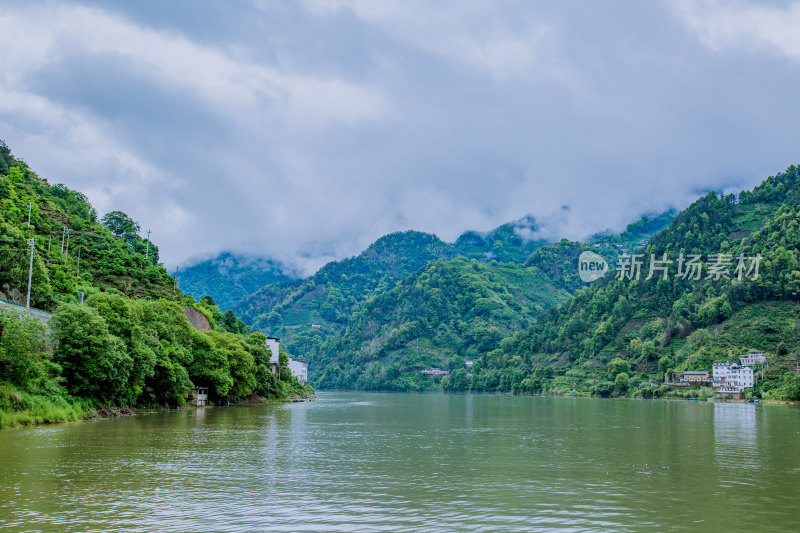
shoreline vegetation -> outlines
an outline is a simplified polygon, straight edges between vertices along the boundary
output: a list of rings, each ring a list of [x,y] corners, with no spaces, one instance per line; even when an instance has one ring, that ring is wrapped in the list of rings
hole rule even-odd
[[[266,335],[252,331],[232,311],[222,312],[210,296],[197,301],[177,289],[177,282],[159,261],[158,245],[140,236],[140,225],[121,211],[112,211],[100,218],[84,194],[60,184],[51,185],[14,156],[4,142],[0,141],[0,239],[4,243],[0,258],[0,368],[0,427],[76,420],[101,413],[152,405],[181,408],[196,386],[208,389],[208,400],[214,404],[236,403],[254,395],[279,402],[313,394],[312,387],[298,383],[289,370],[289,354],[281,349],[279,355],[279,379],[270,369],[271,352],[266,345]],[[26,312],[26,303],[38,313]]]
[[[277,379],[267,367],[269,352],[264,343],[266,337],[258,333],[238,336],[227,332],[193,330],[182,315],[172,317],[189,340],[183,356],[191,361],[185,369],[176,363],[170,368],[163,362],[132,347],[129,352],[125,342],[108,332],[108,324],[94,307],[109,296],[120,306],[135,304],[118,294],[103,293],[101,297],[84,304],[68,304],[59,307],[52,320],[50,332],[38,320],[13,312],[0,310],[0,427],[57,423],[130,414],[141,408],[180,409],[187,406],[186,397],[196,383],[209,388],[212,406],[276,402],[289,402],[314,397],[314,388],[299,383],[288,369],[288,356],[282,349],[280,355],[281,379]],[[163,378],[169,369],[176,378],[168,381]],[[169,343],[151,343],[169,350]],[[212,365],[203,357],[213,357],[216,364]],[[108,345],[115,347],[117,352],[108,353]],[[202,349],[213,349],[210,355]]]
[[[174,407],[155,406],[125,407],[114,407],[108,406],[88,407],[82,402],[65,400],[65,404],[55,401],[47,401],[35,400],[35,404],[31,407],[23,410],[11,411],[0,410],[0,429],[26,426],[58,424],[88,420],[97,420],[112,419],[125,416],[134,416],[145,413],[178,411],[192,409],[204,409],[265,404],[278,404],[311,401],[315,400],[315,394],[304,392],[303,395],[293,395],[282,399],[259,397],[249,398],[233,403],[200,407],[189,405]]]

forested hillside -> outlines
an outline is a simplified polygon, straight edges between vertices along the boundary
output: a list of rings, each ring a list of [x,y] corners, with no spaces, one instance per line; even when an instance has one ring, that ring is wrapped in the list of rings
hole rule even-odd
[[[615,280],[612,274],[581,290],[559,307],[541,315],[531,327],[502,341],[499,348],[483,355],[476,364],[468,386],[481,390],[532,392],[565,392],[657,396],[666,393],[665,387],[650,384],[683,370],[710,370],[712,362],[729,360],[749,350],[766,351],[771,366],[754,394],[774,399],[800,399],[800,377],[792,370],[800,357],[798,330],[800,311],[797,302],[800,291],[800,177],[794,165],[785,172],[769,178],[761,185],[738,196],[709,193],[681,213],[638,252],[643,254],[642,276]],[[660,270],[648,280],[649,258],[652,253],[667,268],[666,279]],[[694,271],[688,264],[693,255],[700,255],[701,271]]]
[[[0,298],[22,305],[26,304],[31,253],[30,241],[34,239],[31,293],[31,305],[54,313],[46,329],[38,320],[18,315],[19,308],[0,309],[0,425],[76,419],[104,406],[182,405],[186,394],[195,386],[208,387],[211,400],[220,403],[242,400],[252,394],[279,399],[309,393],[287,372],[277,381],[266,366],[269,358],[262,333],[253,333],[231,312],[221,313],[210,297],[197,302],[175,289],[174,280],[158,262],[158,247],[140,237],[138,223],[116,210],[99,219],[84,195],[40,178],[22,161],[15,159],[6,145],[0,141],[0,237],[3,243],[0,260]],[[192,327],[186,317],[187,309],[204,318],[208,326],[201,331]]]
[[[460,257],[452,260],[437,260],[400,283],[395,288],[372,297],[355,311],[340,334],[333,336],[322,345],[310,360],[318,384],[323,387],[395,390],[424,390],[438,387],[438,383],[420,372],[424,369],[433,367],[453,370],[464,369],[465,360],[476,359],[482,354],[496,347],[500,339],[529,324],[533,316],[569,297],[567,292],[556,288],[537,269],[509,263],[486,264]]]
[[[547,245],[550,241],[538,236],[540,228],[533,217],[528,216],[514,222],[504,224],[488,232],[466,231],[455,241],[454,245],[459,255],[472,259],[485,262],[492,261],[522,263],[533,251],[542,246]]]
[[[286,275],[287,270],[285,266],[273,260],[261,258],[244,256],[227,252],[224,252],[215,257],[179,270],[177,274],[181,291],[197,299],[207,295],[212,297],[220,309],[224,311],[230,309],[239,301],[266,286],[284,284],[296,280],[297,276]]]
[[[52,311],[59,302],[79,300],[78,290],[83,290],[89,294],[107,288],[114,288],[131,297],[151,297],[177,298],[174,281],[158,262],[158,247],[139,237],[136,223],[120,212],[109,213],[102,223],[84,195],[60,184],[51,185],[39,177],[22,161],[17,161],[4,143],[0,143],[0,229],[3,241],[3,250],[0,254],[0,298],[24,304],[27,290],[30,250],[29,239],[35,239],[35,252],[33,258],[33,280],[31,290],[31,305]]]
[[[233,311],[254,329],[280,337],[292,352],[309,358],[324,338],[342,330],[355,308],[372,296],[388,290],[432,261],[457,256],[453,246],[442,241],[434,235],[412,231],[391,234],[381,238],[356,257],[329,263],[323,267],[311,278],[281,286],[268,286],[236,304]]]

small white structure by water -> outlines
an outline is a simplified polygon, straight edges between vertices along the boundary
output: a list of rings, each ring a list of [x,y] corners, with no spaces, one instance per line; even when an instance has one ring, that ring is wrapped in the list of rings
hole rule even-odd
[[[280,346],[280,338],[267,336],[266,345],[271,353],[269,363],[269,368],[278,380],[280,378],[280,364],[279,360]],[[307,384],[308,363],[300,360],[289,358],[288,366],[292,375],[296,377],[301,384]]]
[[[208,387],[196,387],[193,392],[190,398],[191,403],[198,407],[203,407],[207,405],[208,399]]]
[[[294,377],[296,377],[301,384],[307,384],[308,380],[307,378],[308,368],[308,364],[303,361],[289,358],[289,369]]]
[[[280,378],[279,352],[280,350],[280,339],[275,337],[268,336],[266,340],[266,345],[271,353],[268,365],[271,372],[275,375],[276,379]]]

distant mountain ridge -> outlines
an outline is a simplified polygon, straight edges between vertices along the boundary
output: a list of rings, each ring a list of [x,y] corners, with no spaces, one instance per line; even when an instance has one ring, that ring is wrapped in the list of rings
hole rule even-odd
[[[533,283],[548,294],[526,296],[542,304],[535,309],[523,312],[514,311],[516,318],[511,322],[498,321],[502,332],[507,333],[511,323],[518,327],[532,318],[533,314],[559,300],[546,295],[560,293],[561,300],[577,287],[553,276],[548,269],[552,264],[542,261],[537,265],[535,252],[548,245],[549,241],[535,238],[541,231],[533,217],[528,216],[502,225],[488,232],[466,231],[453,243],[444,242],[435,235],[414,231],[399,232],[383,236],[357,256],[326,264],[310,278],[296,280],[274,277],[257,290],[235,301],[228,296],[242,293],[246,289],[238,281],[242,269],[257,270],[258,263],[237,263],[235,257],[214,258],[181,272],[181,288],[198,298],[204,290],[223,308],[229,306],[242,320],[255,329],[281,338],[289,351],[309,359],[317,358],[325,341],[342,333],[363,305],[371,299],[388,293],[435,261],[450,261],[460,256],[479,263],[507,265],[540,269],[540,278],[551,276],[548,280]],[[646,218],[633,224],[620,236],[603,236],[608,253],[617,253],[614,242],[632,246],[646,237],[667,224],[674,214],[665,214],[652,218]],[[489,283],[497,274],[490,268],[472,281],[481,284]],[[517,274],[510,277],[509,270],[496,270],[508,279],[518,279]],[[516,281],[508,287],[517,294],[524,293],[514,288]],[[471,263],[455,262],[460,269]],[[271,267],[276,264],[268,260],[261,260]],[[191,280],[192,276],[207,277],[200,280]]]
[[[255,257],[227,252],[223,252],[214,258],[197,263],[178,272],[181,290],[198,300],[207,295],[212,297],[220,309],[224,311],[232,308],[236,302],[267,285],[276,285],[295,281],[298,277],[291,274],[289,269],[281,263],[267,258]]]

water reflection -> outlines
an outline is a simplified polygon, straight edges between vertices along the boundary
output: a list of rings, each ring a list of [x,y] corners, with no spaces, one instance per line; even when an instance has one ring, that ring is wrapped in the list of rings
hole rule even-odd
[[[759,466],[759,455],[757,421],[757,412],[760,407],[752,404],[726,403],[714,403],[713,417],[714,425],[714,450],[716,462],[722,467],[751,470],[756,470]]]
[[[800,530],[795,504],[800,478],[800,454],[793,454],[800,438],[800,410],[737,404],[592,400],[470,395],[323,393],[316,402],[191,410],[45,428],[0,431],[0,529],[56,531],[66,529],[96,530],[221,531],[486,531],[589,530],[614,531],[683,529],[750,530]]]

